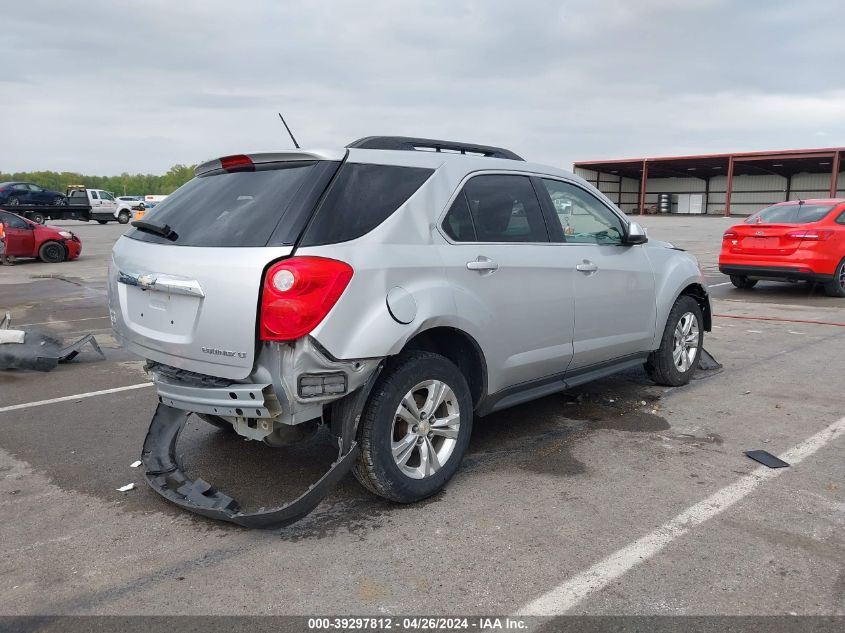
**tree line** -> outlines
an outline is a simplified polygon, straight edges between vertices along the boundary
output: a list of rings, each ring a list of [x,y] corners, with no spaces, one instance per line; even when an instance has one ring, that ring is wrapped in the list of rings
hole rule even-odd
[[[123,173],[117,176],[93,176],[70,172],[41,171],[8,173],[0,172],[0,182],[17,181],[30,182],[53,191],[64,192],[69,185],[84,185],[89,188],[107,190],[118,196],[129,195],[157,195],[170,194],[193,177],[195,165],[176,164],[163,175]]]

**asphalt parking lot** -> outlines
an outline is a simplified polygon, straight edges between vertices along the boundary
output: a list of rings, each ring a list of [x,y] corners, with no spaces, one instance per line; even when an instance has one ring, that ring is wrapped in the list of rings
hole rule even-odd
[[[156,400],[149,386],[34,406],[30,403],[146,383],[140,361],[118,347],[110,332],[105,293],[108,253],[125,226],[69,223],[85,244],[79,261],[50,265],[28,261],[0,271],[0,311],[10,310],[14,325],[37,324],[68,337],[95,332],[108,359],[99,362],[89,353],[49,374],[0,371],[0,613],[5,614],[668,614],[845,614],[845,390],[845,300],[830,298],[806,284],[786,285],[762,282],[753,290],[737,290],[715,269],[721,233],[736,219],[686,217],[644,217],[649,234],[696,253],[713,289],[714,328],[704,345],[725,367],[678,389],[657,388],[639,369],[478,420],[463,469],[441,495],[415,506],[396,506],[372,497],[350,476],[310,517],[280,532],[250,531],[192,516],[171,506],[146,487],[136,461]],[[330,463],[336,451],[322,435],[304,446],[274,449],[227,435],[199,421],[189,423],[182,445],[189,474],[199,475],[256,507],[295,495]],[[748,449],[764,449],[793,461],[791,468],[769,472],[742,454]],[[125,494],[115,489],[132,481],[139,487]]]

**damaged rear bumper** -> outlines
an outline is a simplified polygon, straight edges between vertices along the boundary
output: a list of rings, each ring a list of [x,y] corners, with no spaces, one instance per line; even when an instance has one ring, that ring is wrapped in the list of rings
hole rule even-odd
[[[310,513],[352,468],[359,454],[359,447],[355,440],[358,424],[369,394],[382,367],[380,363],[362,388],[338,401],[332,411],[332,431],[338,441],[338,455],[327,472],[296,499],[279,507],[255,512],[244,512],[237,501],[202,479],[191,480],[185,474],[177,455],[177,442],[191,412],[178,409],[161,402],[157,407],[143,445],[142,457],[147,483],[161,496],[187,510],[211,518],[226,521],[250,528],[273,529],[290,525]]]
[[[148,484],[159,494],[182,508],[210,518],[231,522],[245,527],[269,529],[284,527],[297,521],[312,511],[320,502],[351,469],[360,451],[354,440],[346,451],[341,450],[338,458],[324,475],[295,500],[277,508],[255,512],[243,512],[237,501],[202,479],[189,480],[183,471],[176,455],[176,445],[189,413],[159,403],[144,442],[142,458]]]

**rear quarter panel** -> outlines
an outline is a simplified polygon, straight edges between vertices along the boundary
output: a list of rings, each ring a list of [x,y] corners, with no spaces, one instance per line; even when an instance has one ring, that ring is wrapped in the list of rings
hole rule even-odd
[[[431,246],[441,239],[433,223],[436,213],[447,201],[454,185],[448,174],[437,172],[384,222],[361,238],[343,243],[297,249],[296,254],[327,257],[347,262],[355,270],[352,279],[336,305],[311,334],[335,358],[344,359],[381,357],[398,353],[407,341],[420,331],[438,326],[460,327],[457,322],[455,302],[438,249]],[[417,313],[409,324],[401,324],[392,317],[387,306],[387,293],[397,285],[413,296]]]

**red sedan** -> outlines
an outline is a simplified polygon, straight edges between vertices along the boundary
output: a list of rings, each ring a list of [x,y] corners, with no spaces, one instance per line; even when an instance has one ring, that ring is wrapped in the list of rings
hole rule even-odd
[[[6,255],[18,258],[38,258],[45,262],[52,263],[76,259],[80,255],[82,246],[79,238],[70,231],[57,227],[43,226],[14,214],[0,210],[0,223],[4,223],[6,240]]]
[[[724,233],[719,262],[719,271],[728,276],[737,288],[752,288],[760,279],[782,281],[811,281],[821,283],[830,296],[845,297],[845,199],[816,199],[785,202],[761,210],[747,218],[744,223],[733,226]]]

